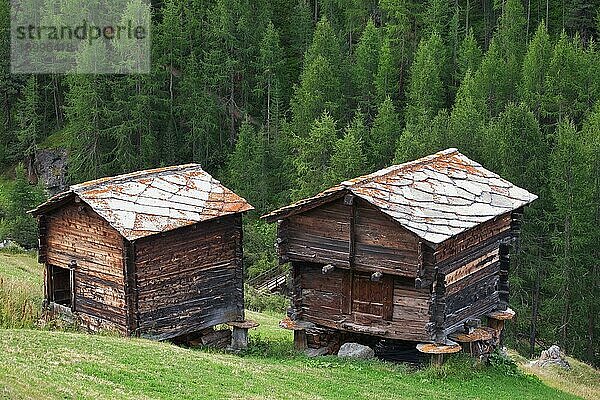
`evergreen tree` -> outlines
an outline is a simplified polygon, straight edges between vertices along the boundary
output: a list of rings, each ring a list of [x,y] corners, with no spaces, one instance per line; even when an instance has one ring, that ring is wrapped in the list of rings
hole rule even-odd
[[[331,159],[328,177],[328,184],[332,185],[364,174],[368,171],[366,167],[367,161],[363,149],[363,139],[366,134],[366,128],[364,124],[362,115],[358,112],[352,122],[347,126],[343,137],[337,140]]]
[[[311,13],[308,4],[305,0],[298,0],[291,13],[284,13],[289,16],[289,20],[286,25],[287,28],[282,36],[282,44],[286,54],[286,63],[288,72],[289,86],[298,82],[303,63],[303,58],[311,42],[313,31]],[[290,97],[286,97],[286,100]]]
[[[267,168],[268,159],[267,152],[267,142],[263,132],[257,131],[248,121],[244,121],[241,126],[233,153],[231,155],[227,164],[227,170],[228,182],[234,191],[246,199],[258,209],[259,213],[266,212],[269,205],[268,194],[269,176]]]
[[[100,177],[108,174],[106,163],[107,146],[111,144],[106,139],[105,132],[106,111],[105,107],[107,95],[105,88],[105,77],[89,75],[70,75],[68,79],[69,89],[66,101],[66,115],[69,122],[67,129],[69,152],[69,174],[73,182],[79,182]]]
[[[449,30],[449,25],[451,18],[450,2],[443,0],[428,0],[424,17],[424,32],[426,35],[430,35],[434,33],[438,34],[448,42]]]
[[[512,101],[515,94],[515,76],[520,76],[520,71],[518,75],[511,75],[510,70],[505,60],[502,56],[495,39],[493,39],[488,50],[485,54],[479,68],[476,73],[473,73],[476,97],[485,101],[486,118],[489,119],[499,115],[510,101]]]
[[[484,145],[485,117],[482,113],[483,109],[483,104],[477,96],[476,92],[475,81],[472,77],[470,71],[468,71],[458,91],[455,103],[451,112],[449,121],[448,136],[449,142],[447,147],[455,147],[472,159],[479,160],[483,163],[486,161],[482,149]]]
[[[13,240],[27,248],[34,248],[37,244],[37,221],[31,216],[27,212],[35,207],[44,200],[44,194],[40,187],[32,186],[29,182],[26,175],[25,169],[21,163],[15,169],[15,178],[4,195],[5,197],[5,208],[0,215],[0,238]]]
[[[33,75],[28,78],[25,86],[22,91],[21,98],[17,103],[17,112],[16,117],[18,125],[17,136],[19,143],[19,152],[32,162],[35,156],[36,144],[41,135],[41,122],[39,106],[40,101],[38,91],[37,76]]]
[[[461,81],[469,69],[473,74],[478,70],[482,57],[482,51],[476,40],[472,29],[470,29],[468,35],[463,40],[458,51],[457,70],[458,76],[456,80]]]
[[[600,101],[585,122],[583,130],[583,142],[587,144],[585,148],[586,155],[585,160],[588,167],[585,171],[589,189],[587,202],[587,228],[585,232],[586,241],[585,245],[587,258],[585,260],[588,267],[580,281],[584,286],[580,292],[582,299],[582,314],[587,317],[583,329],[585,340],[580,340],[579,346],[585,346],[585,351],[581,351],[587,361],[593,363],[597,362],[597,356],[599,349],[600,325],[597,318],[600,313],[600,299],[597,295],[600,291],[600,158]]]
[[[582,104],[582,93],[584,89],[581,85],[585,82],[581,78],[583,68],[579,54],[580,49],[568,38],[564,31],[554,47],[553,53],[548,70],[546,86],[548,91],[548,95],[544,97],[543,114],[554,121],[558,121],[569,114],[576,122],[580,120],[584,112],[585,104]]]
[[[414,123],[420,119],[432,119],[437,113],[441,109],[445,106],[446,99],[445,82],[446,72],[445,68],[447,60],[447,51],[438,33],[434,33],[426,40],[422,40],[420,44],[414,61],[410,70],[410,80],[406,95],[408,104],[407,105],[406,118],[407,124]]]
[[[539,119],[542,104],[547,92],[546,81],[546,77],[548,70],[549,62],[552,56],[552,49],[549,36],[547,32],[545,24],[541,23],[529,45],[523,64],[523,80],[520,89],[520,98],[535,114]]]
[[[397,140],[401,132],[401,124],[393,103],[390,97],[387,97],[379,106],[377,115],[375,119],[366,143],[365,144],[365,151],[367,155],[369,163],[373,164],[375,169],[379,169],[388,165],[393,159]]]
[[[272,22],[269,22],[265,31],[259,50],[260,54],[258,70],[259,72],[259,78],[255,93],[262,98],[263,119],[266,129],[268,137],[276,133],[279,123],[279,118],[283,110],[282,93],[285,89],[284,84],[285,80],[283,50],[280,45],[279,35]]]
[[[341,85],[339,75],[327,59],[319,56],[304,68],[302,73],[300,85],[297,87],[291,102],[292,120],[295,135],[306,136],[310,128],[311,123],[320,115],[325,111],[332,115],[339,115],[340,111],[340,99],[342,95]]]
[[[386,35],[382,42],[381,48],[379,52],[379,56],[375,78],[375,82],[376,98],[378,102],[383,102],[387,97],[398,98],[398,87],[399,72],[397,66],[397,62],[394,56],[390,39]]]
[[[405,128],[397,141],[394,159],[394,163],[398,164],[413,160],[436,152],[448,147],[447,143],[453,143],[448,139],[449,125],[449,116],[446,109],[441,109],[432,120],[421,117],[416,123],[408,124]]]
[[[545,302],[545,310],[547,317],[552,319],[557,330],[556,333],[561,347],[570,349],[573,343],[570,339],[574,336],[575,332],[573,325],[577,303],[578,283],[585,274],[585,265],[582,261],[585,257],[585,228],[587,220],[586,209],[586,194],[590,185],[586,178],[586,163],[584,147],[580,134],[571,119],[565,118],[558,125],[556,133],[556,144],[550,156],[550,190],[554,205],[553,221],[556,228],[554,240],[554,245],[556,249],[555,258],[554,273],[550,274],[548,283],[558,296]]]
[[[370,19],[367,24],[358,43],[355,53],[355,62],[353,68],[353,79],[354,85],[357,95],[358,104],[361,109],[365,111],[368,117],[372,118],[375,108],[375,98],[376,94],[375,79],[378,67],[379,52],[381,45],[380,31],[376,28],[372,19]]]
[[[337,140],[337,134],[335,122],[331,116],[325,111],[320,118],[315,120],[307,137],[301,140],[298,147],[298,155],[295,160],[295,164],[298,185],[293,194],[293,198],[298,199],[311,196],[324,189],[332,185],[325,178],[329,173],[331,156]]]

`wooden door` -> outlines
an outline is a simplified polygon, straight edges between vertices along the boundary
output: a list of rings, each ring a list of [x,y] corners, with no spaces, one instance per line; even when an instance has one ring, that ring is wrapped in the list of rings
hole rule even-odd
[[[371,274],[366,274],[354,273],[352,285],[352,312],[356,312],[388,320],[392,320],[393,310],[393,277],[389,275],[383,275],[379,281],[371,281]]]

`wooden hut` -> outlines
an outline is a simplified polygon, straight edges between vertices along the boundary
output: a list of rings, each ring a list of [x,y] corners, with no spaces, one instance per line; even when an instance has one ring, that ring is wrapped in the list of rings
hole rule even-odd
[[[143,171],[91,181],[74,186],[31,211],[39,220],[39,262],[45,264],[45,303],[50,309],[75,316],[80,323],[92,330],[113,329],[127,335],[135,335],[162,340],[180,337],[231,321],[244,322],[242,247],[242,213],[253,208],[245,200],[226,188],[195,164],[184,165]]]
[[[268,221],[278,221],[278,251],[281,263],[291,262],[293,299],[287,324],[296,330],[296,340],[301,346],[318,347],[327,346],[332,353],[342,342],[350,340],[385,339],[389,343],[394,340],[413,342],[447,344],[449,335],[463,331],[465,325],[477,327],[482,317],[492,312],[506,310],[508,306],[508,251],[511,240],[517,236],[524,206],[535,200],[536,196],[510,183],[452,148],[415,161],[394,166],[342,183],[316,195],[277,210],[263,217]]]

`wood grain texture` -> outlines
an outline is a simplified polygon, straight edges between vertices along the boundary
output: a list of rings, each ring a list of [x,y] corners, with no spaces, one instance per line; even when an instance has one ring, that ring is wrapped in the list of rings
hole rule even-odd
[[[138,328],[141,336],[163,340],[234,320],[243,320],[243,283],[241,214],[232,215],[142,239],[135,242],[135,271]]]
[[[108,325],[120,331],[126,331],[126,308],[123,269],[124,265],[122,237],[109,224],[84,203],[70,203],[45,216],[45,260],[47,264],[67,269],[73,260],[75,262],[74,285],[75,312],[85,320],[91,329],[97,329],[101,326]]]

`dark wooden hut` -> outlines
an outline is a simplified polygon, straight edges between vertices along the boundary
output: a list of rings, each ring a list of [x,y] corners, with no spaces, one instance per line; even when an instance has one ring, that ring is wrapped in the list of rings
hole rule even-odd
[[[226,188],[195,164],[143,171],[96,180],[73,186],[67,191],[57,195],[30,212],[39,220],[39,262],[45,264],[45,303],[50,309],[71,315],[90,330],[113,329],[127,335],[136,335],[161,340],[180,337],[224,323],[244,320],[242,249],[242,213],[253,208],[244,200]]]
[[[510,243],[517,235],[524,206],[535,200],[536,196],[510,183],[452,148],[415,161],[394,166],[342,183],[312,197],[279,209],[263,217],[270,222],[278,221],[278,250],[281,263],[291,262],[293,299],[288,324],[296,330],[296,340],[312,347],[328,346],[331,353],[343,342],[357,337],[405,341],[425,343],[447,344],[449,335],[462,332],[466,324],[478,324],[488,313],[506,310],[508,306],[508,252]]]

